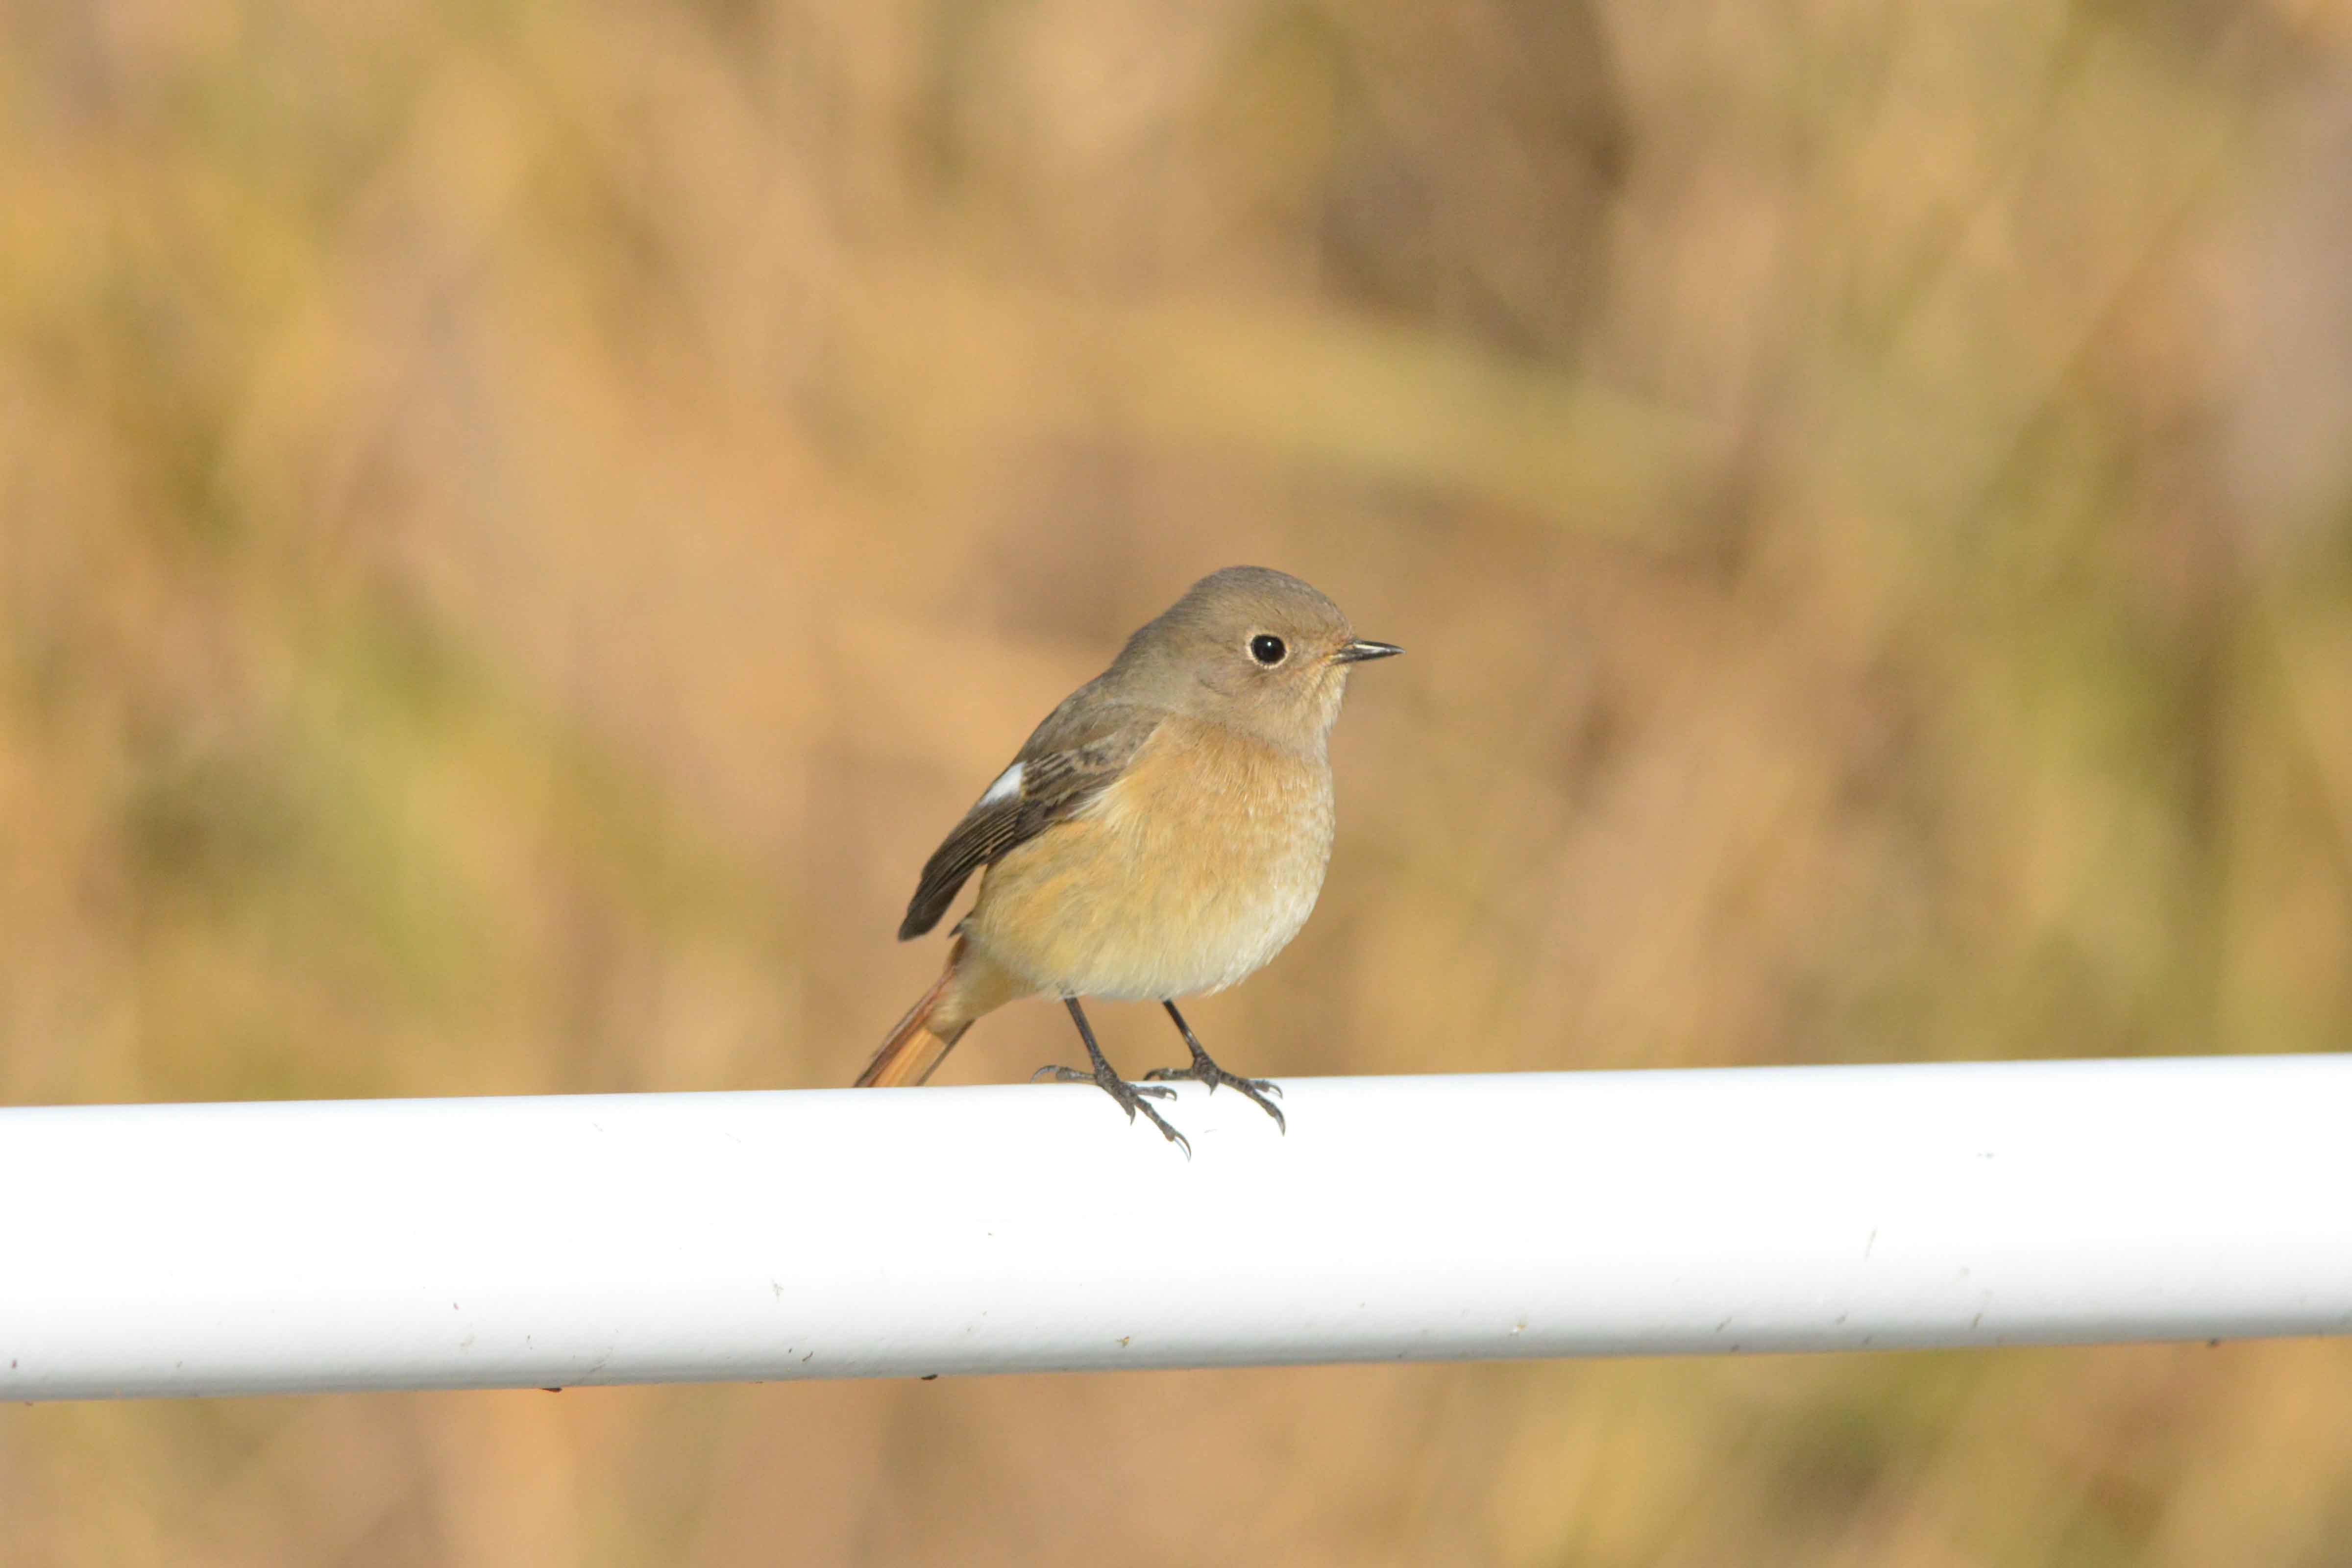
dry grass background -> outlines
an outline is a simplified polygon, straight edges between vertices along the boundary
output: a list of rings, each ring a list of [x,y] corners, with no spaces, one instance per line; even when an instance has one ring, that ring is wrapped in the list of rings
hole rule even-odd
[[[1231,1061],[1285,1074],[2344,1047],[2352,1035],[2352,15],[2340,5],[1731,3],[1050,0],[971,5],[15,0],[0,20],[0,1102],[699,1089],[845,1083],[940,956],[889,938],[920,858],[1038,716],[1196,574],[1240,560],[1298,571],[1412,656],[1360,681],[1337,739],[1343,830],[1320,915],[1271,972],[1194,1013]],[[2084,1352],[1310,1371],[38,1407],[0,1412],[0,1561],[15,1563],[1258,1563],[2352,1564],[2352,1353],[2338,1343]],[[1006,1079],[1065,1050],[1065,1022],[1035,1005],[990,1020],[944,1076]],[[1109,1008],[1107,1045],[1134,1069],[1167,1056],[1158,1023]]]

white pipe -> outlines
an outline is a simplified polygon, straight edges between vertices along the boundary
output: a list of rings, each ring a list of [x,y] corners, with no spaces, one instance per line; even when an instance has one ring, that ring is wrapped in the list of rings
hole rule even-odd
[[[0,1110],[0,1399],[26,1399],[1600,1354],[1989,1345],[2352,1331],[2352,1057],[2307,1057],[1291,1080],[1286,1137],[1244,1099],[1188,1085],[1167,1114],[1192,1138],[1190,1160],[1089,1086]]]

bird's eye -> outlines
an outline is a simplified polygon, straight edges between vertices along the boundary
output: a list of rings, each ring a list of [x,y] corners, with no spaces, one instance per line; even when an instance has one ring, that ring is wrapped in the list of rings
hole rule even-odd
[[[1252,658],[1262,666],[1271,668],[1281,663],[1288,651],[1283,639],[1274,635],[1262,633],[1252,637],[1248,646]]]

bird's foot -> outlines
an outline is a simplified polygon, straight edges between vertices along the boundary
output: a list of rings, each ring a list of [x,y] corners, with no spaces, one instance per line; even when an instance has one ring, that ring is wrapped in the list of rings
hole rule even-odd
[[[1163,1068],[1152,1069],[1145,1075],[1147,1080],[1191,1079],[1205,1083],[1213,1094],[1219,1085],[1230,1086],[1263,1109],[1276,1122],[1278,1130],[1286,1134],[1286,1121],[1282,1112],[1266,1096],[1281,1096],[1280,1086],[1270,1080],[1250,1079],[1233,1074],[1223,1068],[1195,1047],[1192,1064],[1186,1068]]]
[[[1192,1152],[1188,1140],[1160,1115],[1147,1100],[1152,1099],[1174,1100],[1174,1090],[1126,1081],[1108,1069],[1107,1063],[1102,1070],[1091,1071],[1055,1064],[1041,1068],[1033,1076],[1032,1082],[1049,1078],[1055,1081],[1092,1083],[1103,1089],[1126,1112],[1130,1123],[1139,1112],[1170,1141],[1181,1148],[1189,1161]]]

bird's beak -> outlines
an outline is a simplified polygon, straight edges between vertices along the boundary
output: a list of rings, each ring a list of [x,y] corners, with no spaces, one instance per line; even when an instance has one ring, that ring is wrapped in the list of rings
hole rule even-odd
[[[1404,650],[1398,646],[1383,642],[1360,639],[1342,646],[1333,657],[1334,663],[1349,664],[1388,658],[1400,654]]]

